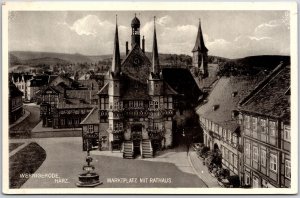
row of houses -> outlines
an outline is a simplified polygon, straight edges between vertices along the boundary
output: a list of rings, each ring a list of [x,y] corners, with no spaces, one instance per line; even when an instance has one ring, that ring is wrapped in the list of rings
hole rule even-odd
[[[104,78],[102,74],[85,74],[81,77],[77,79],[71,78],[61,75],[38,74],[38,75],[34,74],[24,73],[9,73],[9,80],[23,93],[22,100],[30,102],[34,102],[38,100],[39,92],[42,89],[46,86],[54,86],[58,84],[58,82],[64,81],[65,85],[75,87],[76,89],[99,90],[103,85],[103,78]]]
[[[207,99],[202,102],[197,109],[201,125],[203,129],[204,144],[211,149],[219,149],[222,154],[222,166],[230,171],[232,175],[238,175],[243,186],[262,187],[268,188],[273,187],[290,187],[291,173],[290,148],[290,66],[282,63],[267,76],[259,74],[256,76],[222,77],[213,85],[212,90]]]

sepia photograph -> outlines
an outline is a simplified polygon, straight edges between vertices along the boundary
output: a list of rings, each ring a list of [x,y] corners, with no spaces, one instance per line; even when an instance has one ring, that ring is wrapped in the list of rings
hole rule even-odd
[[[103,3],[80,2],[56,3],[19,3],[3,3],[2,27],[3,45],[2,110],[3,192],[9,194],[172,194],[292,194],[298,193],[297,79],[297,3],[233,3],[229,4],[213,3],[209,4],[193,3]]]

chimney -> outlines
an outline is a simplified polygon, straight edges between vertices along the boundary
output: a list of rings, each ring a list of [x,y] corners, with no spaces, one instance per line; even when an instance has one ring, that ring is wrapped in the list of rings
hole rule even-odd
[[[146,53],[145,52],[145,40],[143,35],[142,44],[142,52]]]
[[[126,41],[126,56],[127,56],[129,51],[128,48],[128,41]]]

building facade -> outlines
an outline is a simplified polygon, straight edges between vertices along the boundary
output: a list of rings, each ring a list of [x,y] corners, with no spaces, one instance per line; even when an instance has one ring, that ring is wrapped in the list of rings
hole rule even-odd
[[[242,175],[241,172],[243,164],[242,165],[243,154],[241,132],[238,120],[238,110],[237,112],[238,103],[245,95],[249,90],[253,89],[255,85],[259,82],[260,78],[256,77],[250,77],[242,76],[236,77],[233,76],[229,77],[222,77],[217,81],[208,97],[202,102],[197,109],[197,113],[199,116],[201,126],[203,130],[203,143],[212,150],[219,150],[222,155],[222,167],[229,170],[231,175],[238,175],[241,180]]]
[[[27,99],[27,94],[28,96],[27,89],[27,85],[28,81],[30,81],[33,77],[34,76],[30,74],[20,73],[11,73],[11,80],[16,86],[23,94],[22,98],[25,100]]]
[[[42,99],[42,102],[40,106],[40,114],[42,121],[42,127],[65,128],[79,128],[82,120],[88,115],[90,111],[93,107],[98,105],[97,90],[70,90],[63,84],[59,83],[59,85],[55,86],[48,86],[43,89],[40,94]]]
[[[118,26],[116,25],[112,65],[105,77],[105,84],[102,89],[98,92],[99,98],[98,112],[99,116],[99,131],[102,147],[112,150],[116,149],[123,150],[125,158],[133,158],[137,155],[141,155],[144,157],[153,157],[153,151],[172,146],[172,140],[173,120],[174,110],[173,105],[174,97],[178,94],[163,80],[158,55],[158,50],[155,25],[154,28],[152,60],[148,59],[140,45],[140,20],[135,16],[131,24],[132,29],[131,42],[131,49],[127,54],[124,60],[121,62],[119,47]]]
[[[22,98],[23,94],[16,86],[13,82],[10,81],[9,84],[9,124],[11,124],[13,123],[20,118],[23,114],[23,102]]]
[[[239,109],[240,111],[240,119],[244,151],[243,166],[243,173],[244,177],[243,181],[244,185],[252,186],[254,188],[290,187],[291,175],[291,169],[290,146],[291,139],[290,132],[290,67],[283,64],[280,64],[272,73],[253,90],[245,99],[241,101]]]

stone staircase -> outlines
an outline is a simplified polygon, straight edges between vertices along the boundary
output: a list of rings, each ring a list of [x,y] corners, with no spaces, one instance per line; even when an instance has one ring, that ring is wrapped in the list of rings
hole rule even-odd
[[[142,140],[141,147],[141,156],[144,158],[153,158],[153,150],[152,145],[150,140]]]
[[[134,158],[134,151],[133,142],[131,141],[125,141],[123,144],[123,158],[132,159]]]

